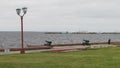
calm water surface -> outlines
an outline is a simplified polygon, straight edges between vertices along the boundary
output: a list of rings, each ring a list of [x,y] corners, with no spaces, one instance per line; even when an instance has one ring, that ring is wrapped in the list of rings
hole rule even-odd
[[[24,35],[24,40],[25,48],[27,44],[33,44],[44,45],[45,41],[45,40],[52,41],[52,44],[66,44],[81,43],[84,39],[86,40],[90,40],[90,42],[107,42],[110,37],[111,41],[120,41],[120,34],[46,34],[39,32],[25,32]],[[21,42],[20,37],[21,39],[20,32],[0,32],[0,48],[12,48],[21,47]]]

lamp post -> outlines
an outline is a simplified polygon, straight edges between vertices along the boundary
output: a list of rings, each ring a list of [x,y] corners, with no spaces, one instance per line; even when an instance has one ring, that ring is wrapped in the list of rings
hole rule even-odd
[[[21,48],[20,53],[23,54],[25,53],[24,46],[24,38],[23,25],[23,18],[24,16],[27,12],[27,8],[25,7],[21,8],[23,9],[17,8],[19,9],[16,9],[17,14],[20,16],[21,22]],[[21,13],[21,11],[22,11],[22,12]]]

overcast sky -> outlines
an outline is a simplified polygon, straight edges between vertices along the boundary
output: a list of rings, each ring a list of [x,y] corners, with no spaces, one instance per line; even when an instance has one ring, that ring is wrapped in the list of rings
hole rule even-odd
[[[26,15],[24,17],[24,30],[27,31],[74,31],[85,31],[104,32],[120,32],[120,0],[1,0],[0,5],[0,31],[20,31],[20,19],[18,15],[16,13],[16,8],[28,7],[28,11]]]

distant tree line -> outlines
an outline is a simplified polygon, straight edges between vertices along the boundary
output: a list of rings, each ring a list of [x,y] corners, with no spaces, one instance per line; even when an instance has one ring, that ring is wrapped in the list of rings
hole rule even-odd
[[[67,32],[44,32],[44,34],[120,34],[120,32],[71,32],[65,31]]]

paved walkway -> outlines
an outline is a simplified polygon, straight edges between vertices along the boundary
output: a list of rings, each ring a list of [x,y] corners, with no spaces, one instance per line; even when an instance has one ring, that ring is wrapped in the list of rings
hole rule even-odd
[[[26,50],[25,53],[29,53],[38,52],[61,52],[72,51],[76,51],[80,49],[84,49],[90,46],[84,46],[78,45],[74,45],[72,46],[56,46],[50,49],[46,49],[34,50]],[[7,54],[19,54],[21,52],[19,51],[9,51],[9,49],[4,52],[0,52],[0,55]],[[94,48],[106,47],[113,46],[117,46],[115,45],[108,45],[104,44],[102,45],[92,45],[89,47]]]

